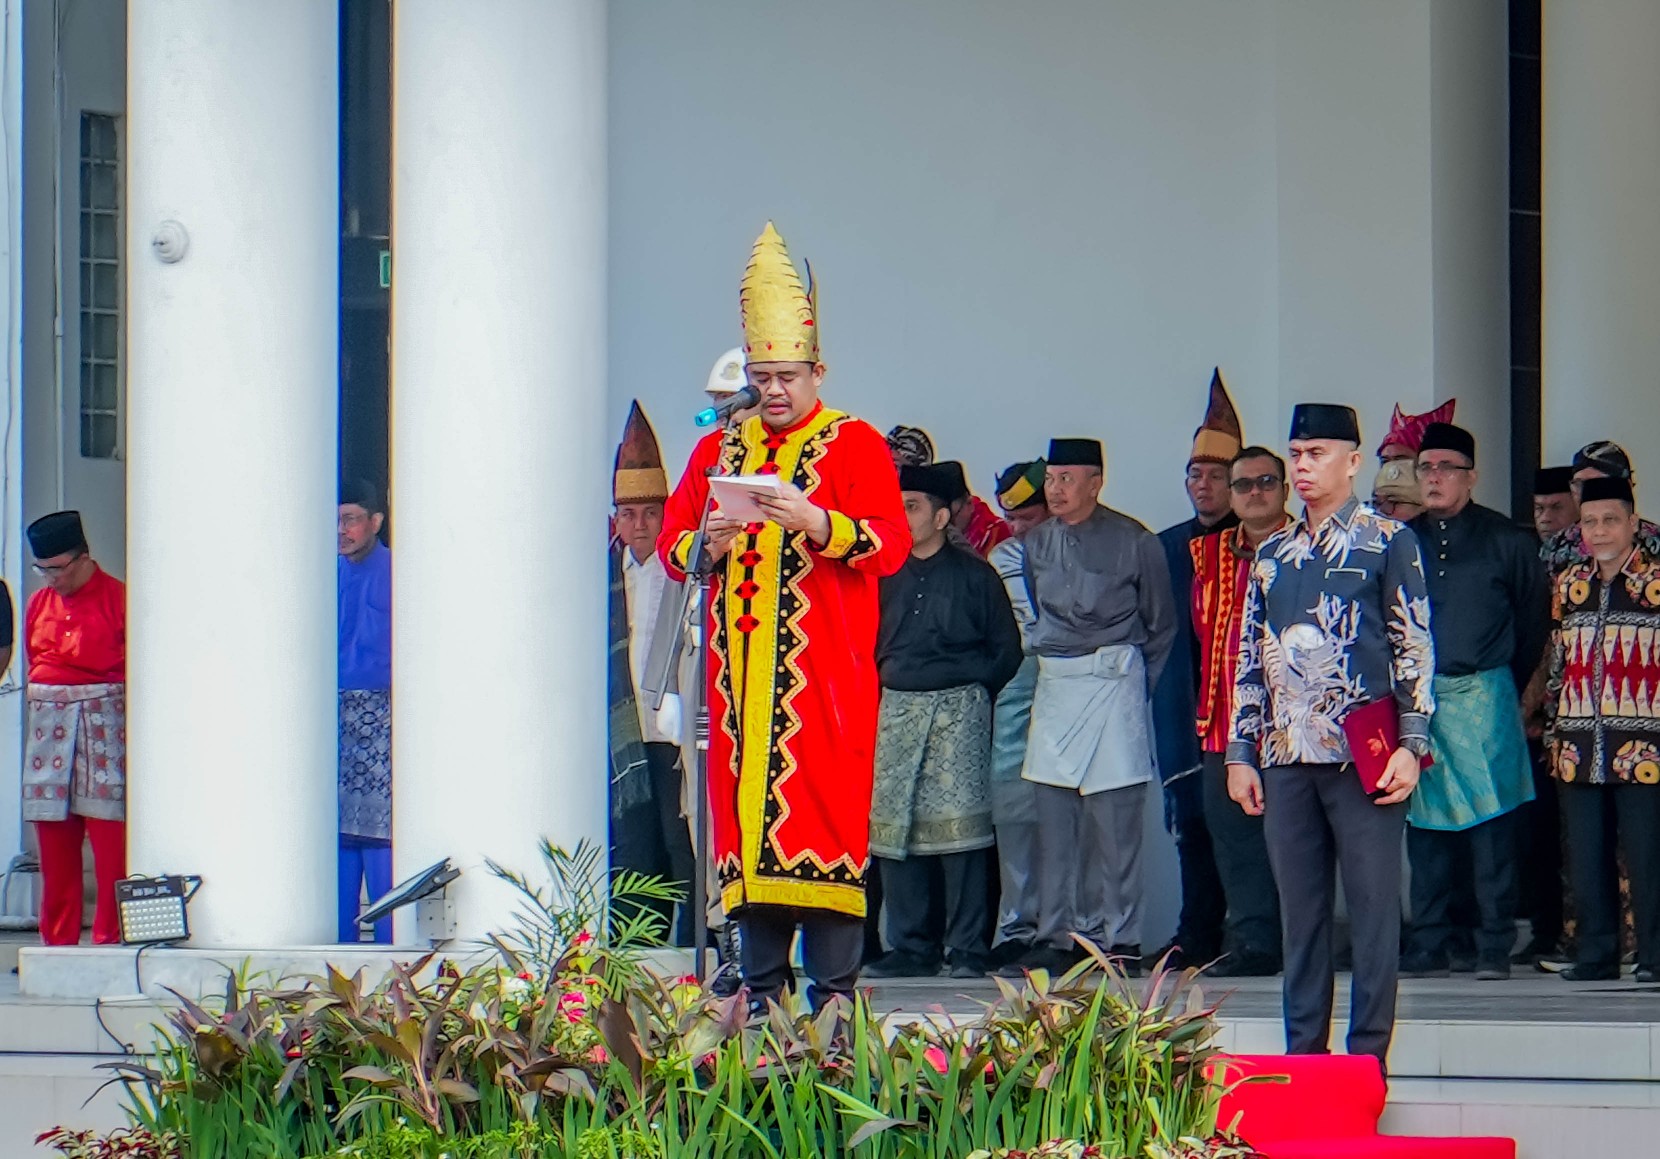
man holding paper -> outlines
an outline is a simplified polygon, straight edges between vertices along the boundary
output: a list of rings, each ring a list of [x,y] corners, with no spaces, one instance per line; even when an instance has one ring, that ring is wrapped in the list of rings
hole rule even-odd
[[[866,423],[823,406],[817,398],[826,370],[819,358],[816,292],[803,285],[770,222],[755,245],[740,293],[748,380],[762,394],[759,414],[700,441],[667,508],[658,549],[672,577],[684,577],[715,476],[774,476],[777,490],[742,489],[762,517],[741,521],[720,510],[709,511],[704,547],[716,564],[710,587],[708,694],[710,709],[709,790],[714,852],[725,908],[740,922],[743,974],[754,999],[773,1000],[791,980],[790,944],[798,927],[815,1007],[837,994],[852,994],[862,954],[870,815],[879,691],[875,658],[879,579],[902,566],[912,547],[891,455],[881,435]]]
[[[1281,904],[1284,939],[1284,1015],[1288,1053],[1327,1053],[1335,976],[1332,929],[1336,867],[1340,864],[1351,921],[1354,964],[1347,1050],[1386,1059],[1393,1031],[1399,951],[1402,835],[1407,806],[1428,749],[1435,666],[1427,589],[1416,536],[1402,523],[1382,516],[1354,498],[1354,479],[1361,465],[1359,421],[1347,406],[1303,403],[1293,410],[1289,457],[1304,515],[1261,542],[1251,574],[1241,621],[1232,728],[1226,754],[1230,797],[1250,814],[1265,816],[1265,834]],[[1345,731],[1352,715],[1381,715],[1398,738],[1393,747],[1353,753]],[[1378,779],[1363,785],[1361,770]]]

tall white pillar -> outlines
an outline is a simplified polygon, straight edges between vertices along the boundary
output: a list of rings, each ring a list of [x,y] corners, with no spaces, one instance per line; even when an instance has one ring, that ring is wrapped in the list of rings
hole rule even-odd
[[[198,873],[204,884],[190,911],[198,944],[278,947],[333,941],[335,831],[335,561],[338,267],[338,18],[335,0],[285,0],[281,4],[209,0],[129,4],[128,422],[130,863],[134,872]],[[166,262],[151,243],[165,227],[184,256]]]
[[[484,868],[485,859],[533,873],[540,837],[565,845],[604,837],[607,772],[605,717],[606,587],[604,536],[612,439],[602,425],[606,375],[606,21],[604,0],[503,0],[461,6],[444,0],[399,0],[394,12],[393,348],[394,690],[394,850],[399,877],[449,856],[464,872],[455,886],[461,938],[474,937],[510,920],[514,896]],[[413,933],[406,910],[399,940]]]
[[[1565,462],[1575,449],[1597,438],[1614,438],[1632,454],[1644,502],[1651,516],[1660,499],[1660,331],[1655,319],[1660,292],[1660,75],[1653,63],[1660,50],[1660,5],[1650,0],[1547,0],[1544,6],[1542,79],[1543,97],[1543,413],[1546,462]]]

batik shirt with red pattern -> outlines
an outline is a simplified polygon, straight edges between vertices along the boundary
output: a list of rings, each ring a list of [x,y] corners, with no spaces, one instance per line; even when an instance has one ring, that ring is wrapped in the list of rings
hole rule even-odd
[[[750,524],[736,537],[709,584],[709,790],[715,859],[728,912],[748,904],[803,906],[863,916],[879,688],[875,657],[879,613],[878,580],[900,569],[912,546],[889,448],[874,427],[820,405],[799,424],[775,433],[757,417],[700,441],[666,510],[658,550],[671,576],[681,579],[707,496],[709,475],[775,474],[797,486],[830,515],[830,539],[821,546],[772,522]]]

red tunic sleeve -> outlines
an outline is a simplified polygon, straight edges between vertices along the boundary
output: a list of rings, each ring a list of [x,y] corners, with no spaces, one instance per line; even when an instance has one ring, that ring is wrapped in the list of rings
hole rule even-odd
[[[665,505],[663,523],[657,545],[657,552],[671,578],[677,582],[684,580],[688,553],[694,536],[701,523],[703,508],[707,500],[709,469],[718,463],[724,436],[723,432],[717,431],[704,436],[695,447],[679,483]]]
[[[860,571],[883,577],[897,572],[909,555],[912,543],[890,451],[884,438],[869,424],[856,420],[848,422],[839,436],[838,454],[847,456],[845,471],[839,472],[836,493],[820,503],[821,491],[813,496],[830,515],[831,535],[827,543],[817,549],[821,556],[841,561]]]

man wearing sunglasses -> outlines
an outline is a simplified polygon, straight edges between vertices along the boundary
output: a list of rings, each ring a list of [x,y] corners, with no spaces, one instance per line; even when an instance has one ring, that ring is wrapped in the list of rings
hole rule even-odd
[[[1199,692],[1196,715],[1197,735],[1203,754],[1204,811],[1226,900],[1226,956],[1209,972],[1218,976],[1270,976],[1279,972],[1282,962],[1279,900],[1269,860],[1262,817],[1248,814],[1229,797],[1224,755],[1233,712],[1233,694],[1246,592],[1258,545],[1286,525],[1288,492],[1284,460],[1265,446],[1251,446],[1237,453],[1230,467],[1231,508],[1239,524],[1192,541],[1192,614],[1199,647]]]
[[[46,584],[31,597],[26,612],[29,726],[23,777],[23,818],[36,824],[42,871],[41,937],[47,945],[76,945],[82,931],[82,840],[91,838],[97,883],[93,943],[112,944],[121,941],[113,885],[125,875],[125,589],[92,560],[79,513],[67,510],[42,517],[26,529],[36,569]]]

